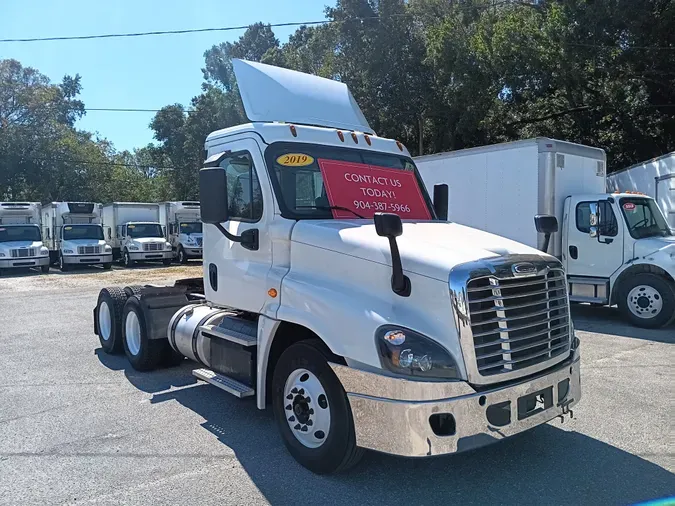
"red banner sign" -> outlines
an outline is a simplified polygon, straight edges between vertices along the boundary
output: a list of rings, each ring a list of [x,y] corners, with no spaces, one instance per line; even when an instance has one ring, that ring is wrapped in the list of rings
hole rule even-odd
[[[398,214],[403,219],[431,220],[430,214],[414,173],[409,171],[386,168],[351,162],[321,159],[318,160],[330,205],[345,207],[367,218],[372,218],[375,212],[386,212]],[[341,210],[332,210],[333,218],[355,218],[353,213]]]

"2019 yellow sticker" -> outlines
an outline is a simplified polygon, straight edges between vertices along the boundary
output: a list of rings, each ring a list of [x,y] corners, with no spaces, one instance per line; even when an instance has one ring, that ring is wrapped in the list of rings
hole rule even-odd
[[[279,156],[276,161],[279,165],[293,167],[301,167],[310,165],[314,162],[314,158],[310,156],[305,154],[294,153],[290,153]]]

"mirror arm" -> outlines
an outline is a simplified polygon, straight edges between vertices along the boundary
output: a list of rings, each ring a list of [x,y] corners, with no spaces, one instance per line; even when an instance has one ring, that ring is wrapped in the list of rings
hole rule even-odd
[[[224,227],[219,223],[215,223],[214,226],[228,239],[234,242],[239,243],[245,248],[251,250],[258,250],[259,246],[259,233],[258,229],[249,229],[250,231],[248,235],[244,236],[243,234],[239,236],[232,234]]]
[[[398,295],[404,297],[410,296],[411,292],[411,281],[403,272],[400,254],[395,237],[388,237],[391,252],[392,262],[392,269],[393,271],[391,281],[392,290]]]

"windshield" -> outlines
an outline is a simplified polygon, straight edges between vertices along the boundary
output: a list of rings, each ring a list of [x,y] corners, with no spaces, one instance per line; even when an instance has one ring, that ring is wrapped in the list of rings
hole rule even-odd
[[[75,226],[65,226],[63,230],[63,240],[76,240],[81,239],[100,240],[104,239],[102,227],[99,225],[79,225]]]
[[[293,219],[347,219],[372,218],[375,212],[390,212],[398,214],[403,219],[430,220],[434,215],[430,200],[420,177],[413,162],[409,157],[349,148],[341,148],[312,144],[279,142],[269,145],[265,155],[282,216]]]
[[[181,222],[179,225],[180,233],[188,234],[202,234],[202,222]]]
[[[629,198],[621,198],[620,203],[621,209],[630,233],[633,238],[637,239],[658,236],[671,236],[672,233],[661,211],[654,200],[637,197],[631,197]]]
[[[25,226],[12,226],[4,227],[0,226],[0,242],[23,241],[41,241],[40,231],[38,227],[34,225],[29,225]]]
[[[164,238],[160,224],[131,224],[127,226],[128,231],[128,235],[132,238],[151,238],[149,237]]]

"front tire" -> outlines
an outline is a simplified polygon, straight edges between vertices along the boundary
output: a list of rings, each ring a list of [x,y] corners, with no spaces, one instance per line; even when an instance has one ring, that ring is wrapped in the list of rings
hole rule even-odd
[[[318,346],[321,342],[312,340],[294,344],[284,351],[276,365],[273,377],[273,408],[278,427],[287,449],[300,464],[317,474],[326,474],[344,471],[358,463],[364,451],[356,446],[355,430],[350,406],[344,389]]]
[[[133,267],[135,262],[131,258],[129,253],[126,249],[123,254],[123,264],[125,268],[129,268]]]
[[[49,273],[50,269],[50,266],[48,265],[44,265],[42,266],[41,267],[41,271],[44,275],[45,274]]]
[[[162,262],[164,266],[170,266],[172,263],[172,259],[170,258],[166,259],[163,259]]]
[[[134,369],[140,371],[149,371],[158,367],[160,363],[164,360],[166,351],[164,346],[168,346],[168,341],[162,339],[156,340],[152,340],[148,338],[143,311],[137,296],[131,296],[126,302],[124,306],[122,320],[123,321],[122,330],[124,350],[129,361]]]
[[[183,247],[179,245],[177,257],[179,263],[182,264],[187,264],[188,262],[188,258]]]
[[[70,266],[69,265],[65,263],[64,258],[62,254],[60,254],[59,257],[59,269],[61,272],[65,272],[68,271]]]
[[[116,287],[108,287],[102,289],[99,294],[96,310],[97,326],[99,339],[102,349],[109,354],[117,354],[121,353],[123,349],[122,338],[122,315],[124,306],[128,297],[122,288]]]
[[[640,273],[632,276],[622,284],[620,288],[618,305],[624,317],[635,326],[646,328],[659,328],[671,322],[675,317],[675,287],[664,278],[651,273]]]
[[[112,268],[112,263],[108,262],[109,263],[104,263],[102,266],[104,270],[111,270]]]

